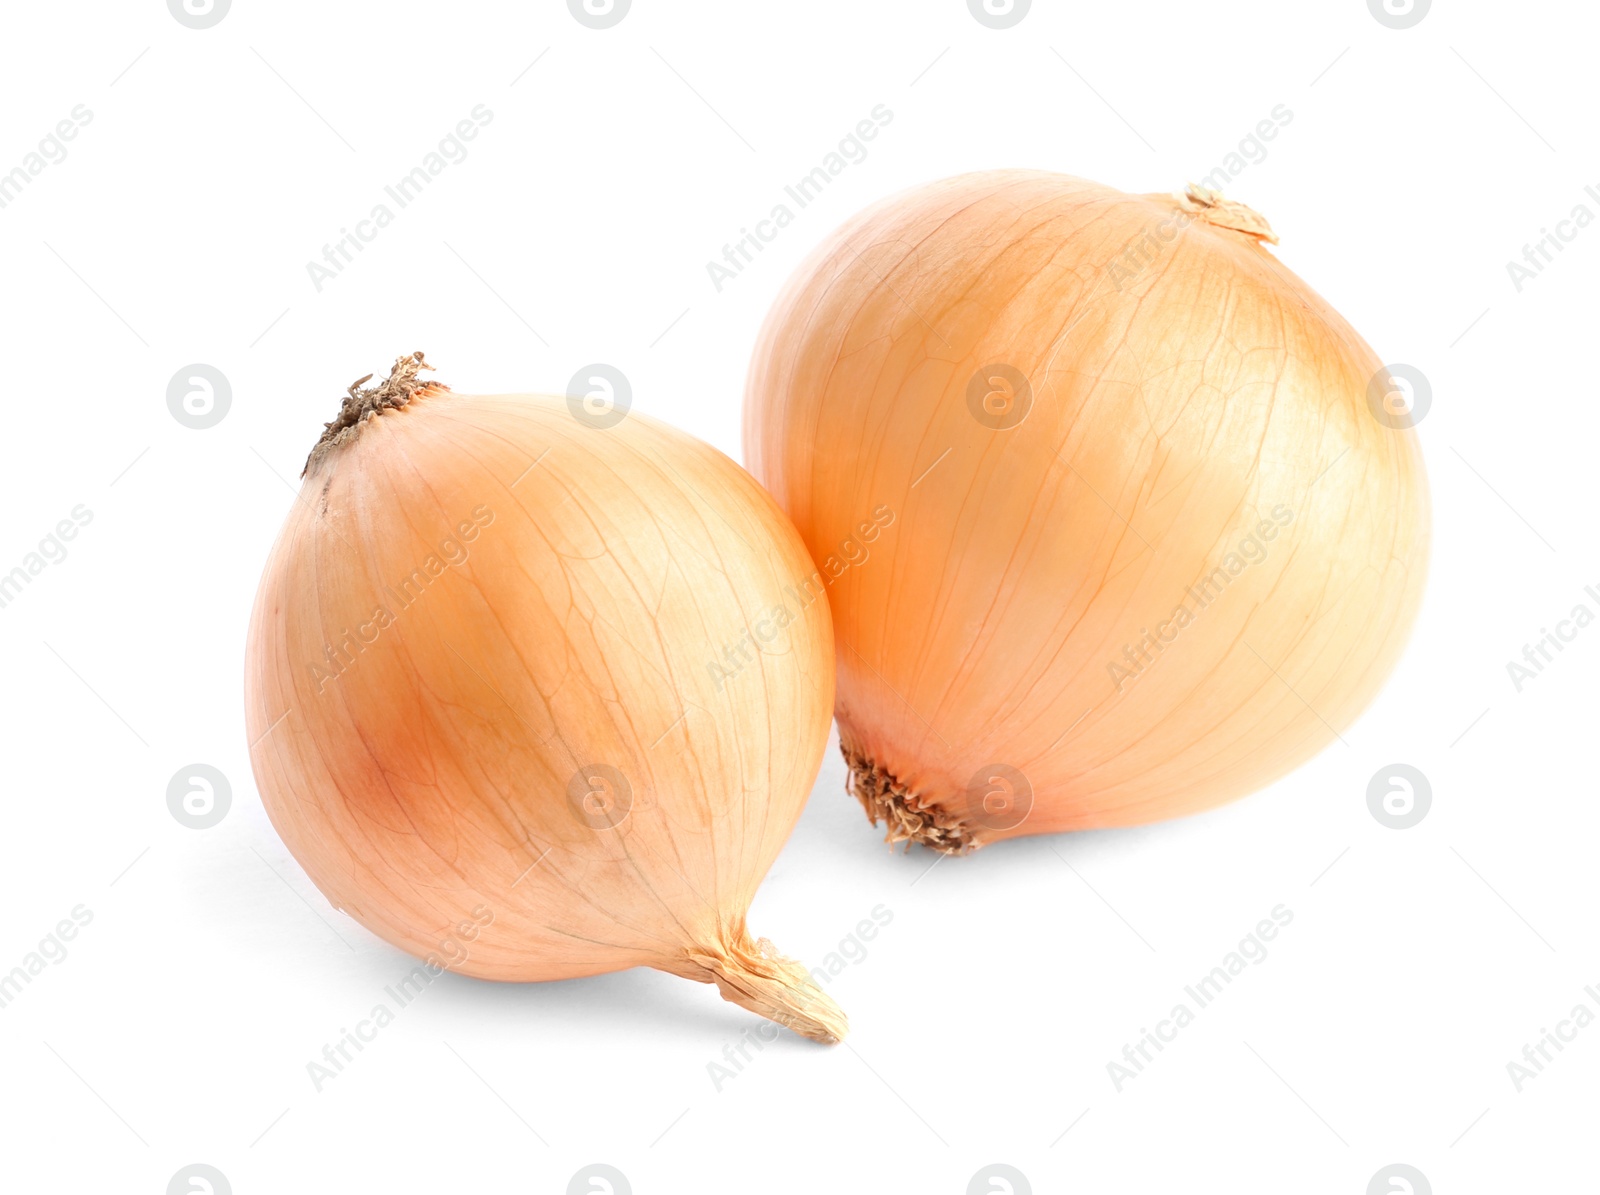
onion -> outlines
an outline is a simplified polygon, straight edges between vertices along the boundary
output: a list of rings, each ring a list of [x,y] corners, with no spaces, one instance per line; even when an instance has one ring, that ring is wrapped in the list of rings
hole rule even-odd
[[[266,565],[248,635],[246,701],[252,763],[265,807],[286,845],[328,899],[384,940],[443,969],[494,980],[552,980],[647,966],[719,986],[724,997],[818,1041],[842,1039],[847,1020],[802,968],[747,932],[746,909],[801,811],[826,746],[833,692],[832,638],[826,603],[795,599],[812,567],[794,528],[750,476],[706,444],[641,417],[599,416],[575,399],[460,395],[416,378],[423,355],[400,359],[386,384],[352,393],[310,457],[301,494]],[[744,668],[712,667],[752,627],[761,628]]]
[[[1196,187],[1183,196],[1133,196],[1068,176],[1006,171],[952,178],[891,199],[848,222],[798,270],[768,317],[749,371],[744,433],[747,462],[789,514],[828,576],[840,671],[836,716],[853,792],[890,836],[955,853],[1006,837],[1141,823],[1206,809],[1265,785],[1318,752],[1358,715],[1396,662],[1419,605],[1426,572],[1428,507],[1421,453],[1398,385],[1354,330],[1261,244],[1276,239],[1260,215]],[[863,514],[882,503],[900,513],[861,562]]]

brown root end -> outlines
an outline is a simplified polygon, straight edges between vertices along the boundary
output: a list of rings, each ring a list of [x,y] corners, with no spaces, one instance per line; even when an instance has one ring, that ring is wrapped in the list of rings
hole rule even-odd
[[[325,425],[324,432],[309,455],[301,476],[305,475],[339,445],[356,436],[365,421],[387,411],[404,407],[417,397],[449,388],[437,382],[418,380],[418,371],[434,369],[425,362],[423,352],[417,352],[397,358],[388,378],[381,385],[360,389],[373,375],[369,374],[351,384],[335,419]]]
[[[735,944],[691,948],[688,952],[689,965],[682,973],[701,982],[714,982],[725,999],[808,1038],[828,1045],[844,1040],[849,1028],[847,1017],[830,996],[825,993],[801,964],[780,954],[767,939],[752,940],[742,929]]]
[[[1225,199],[1221,193],[1190,182],[1180,200],[1184,207],[1215,226],[1231,229],[1273,244],[1279,243],[1279,239],[1265,218],[1244,204]]]
[[[914,842],[944,854],[965,854],[979,846],[969,829],[936,805],[926,804],[912,791],[900,783],[892,774],[841,741],[841,750],[849,769],[847,788],[860,802],[874,827],[882,820],[887,828],[885,841],[891,845]]]

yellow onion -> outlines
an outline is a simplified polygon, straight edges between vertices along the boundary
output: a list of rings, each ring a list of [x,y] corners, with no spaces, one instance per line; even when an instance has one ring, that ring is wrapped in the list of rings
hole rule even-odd
[[[843,225],[799,270],[769,314],[749,371],[744,433],[747,462],[793,519],[829,583],[839,668],[836,714],[852,790],[891,837],[957,852],[1010,836],[1142,823],[1205,809],[1260,788],[1314,755],[1359,714],[1395,664],[1419,605],[1427,565],[1428,507],[1423,463],[1402,387],[1350,326],[1261,243],[1276,240],[1263,217],[1210,191],[1134,196],[1069,176],[1020,171],[959,176],[892,198]]]
[[[792,526],[751,477],[708,445],[622,408],[600,413],[578,400],[518,395],[468,396],[416,379],[423,355],[412,355],[379,387],[353,388],[308,461],[301,492],[265,568],[248,636],[246,707],[252,764],[265,807],[288,848],[331,903],[431,968],[496,980],[554,980],[646,966],[717,985],[725,997],[818,1041],[841,1039],[847,1021],[804,969],[747,932],[746,909],[801,811],[826,746],[835,672],[827,602],[807,599],[811,563]]]

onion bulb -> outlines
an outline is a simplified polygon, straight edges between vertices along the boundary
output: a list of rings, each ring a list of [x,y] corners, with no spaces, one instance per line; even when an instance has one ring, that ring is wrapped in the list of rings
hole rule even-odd
[[[1060,174],[1005,172],[954,177],[891,199],[847,222],[801,267],[769,314],[749,368],[744,437],[747,462],[795,522],[829,584],[839,669],[835,715],[854,793],[890,837],[956,853],[1013,836],[1143,823],[1202,810],[1261,788],[1315,754],[1355,719],[1395,664],[1421,601],[1428,544],[1427,481],[1403,390],[1356,332],[1264,245],[1277,240],[1263,217],[1210,191],[1134,196]]]
[[[719,986],[724,997],[818,1041],[838,1041],[848,1028],[843,1014],[803,968],[748,933],[745,915],[757,888],[798,818],[826,748],[835,676],[827,602],[803,600],[812,566],[794,528],[749,475],[711,447],[640,415],[598,414],[578,400],[517,395],[469,396],[417,379],[422,354],[401,358],[386,384],[352,391],[309,459],[301,491],[266,565],[249,630],[245,698],[253,768],[266,809],[287,847],[330,901],[384,940],[442,969],[498,981],[554,980],[646,966]]]

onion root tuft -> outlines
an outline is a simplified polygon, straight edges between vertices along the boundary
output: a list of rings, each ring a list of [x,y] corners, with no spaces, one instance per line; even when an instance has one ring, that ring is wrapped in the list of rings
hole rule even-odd
[[[379,386],[360,388],[375,375],[369,374],[350,384],[336,419],[324,425],[324,431],[308,457],[301,476],[305,476],[335,447],[358,434],[360,426],[365,420],[385,411],[406,406],[420,393],[448,390],[442,383],[418,380],[419,370],[434,368],[425,362],[423,351],[416,352],[397,358],[388,378]]]
[[[945,854],[967,854],[981,845],[967,827],[936,805],[924,805],[916,794],[864,754],[841,742],[841,750],[849,769],[847,789],[862,805],[874,827],[881,821],[887,826],[885,841],[892,846],[905,841],[908,852],[913,842]]]

